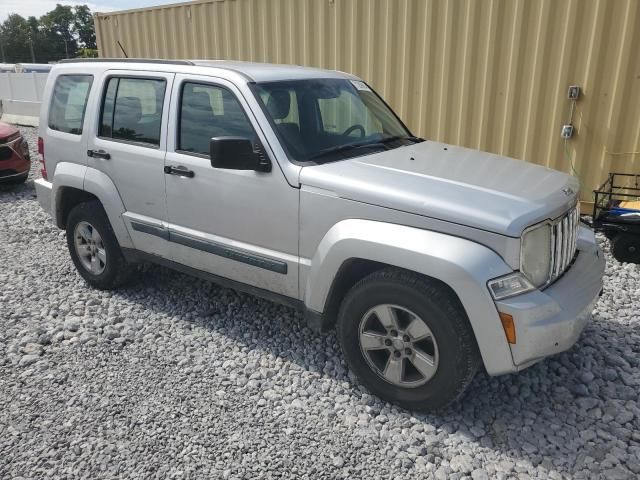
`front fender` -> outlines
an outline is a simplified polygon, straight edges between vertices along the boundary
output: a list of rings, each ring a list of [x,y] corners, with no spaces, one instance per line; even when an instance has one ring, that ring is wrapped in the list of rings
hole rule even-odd
[[[356,258],[374,261],[406,269],[438,279],[452,288],[460,300],[468,316],[477,341],[484,364],[488,372],[493,375],[513,370],[513,360],[495,305],[486,285],[488,280],[508,273],[512,271],[498,254],[486,247],[472,241],[435,232],[405,226],[366,220],[351,219],[339,222],[330,229],[320,243],[310,264],[306,282],[304,298],[306,307],[317,312],[323,312],[332,283],[344,261]]]

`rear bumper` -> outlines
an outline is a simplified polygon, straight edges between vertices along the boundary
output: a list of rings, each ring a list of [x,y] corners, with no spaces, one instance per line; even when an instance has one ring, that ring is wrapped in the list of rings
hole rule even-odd
[[[496,302],[497,310],[513,316],[516,329],[516,344],[510,345],[514,364],[514,371],[520,370],[546,357],[569,349],[577,340],[591,317],[591,313],[598,299],[603,286],[603,278],[605,263],[604,255],[598,246],[593,231],[582,226],[579,231],[578,246],[579,253],[574,263],[562,277],[549,287],[542,291],[535,291],[508,299]]]
[[[34,181],[38,201],[41,207],[50,215],[52,214],[52,207],[51,203],[52,191],[52,184],[41,178]]]

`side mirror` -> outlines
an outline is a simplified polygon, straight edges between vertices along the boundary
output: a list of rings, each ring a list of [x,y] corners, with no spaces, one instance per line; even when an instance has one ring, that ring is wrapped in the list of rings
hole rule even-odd
[[[264,153],[260,151],[255,151],[251,142],[248,138],[231,136],[210,138],[210,157],[211,165],[216,168],[242,170],[251,170],[263,172],[271,172],[271,163]]]

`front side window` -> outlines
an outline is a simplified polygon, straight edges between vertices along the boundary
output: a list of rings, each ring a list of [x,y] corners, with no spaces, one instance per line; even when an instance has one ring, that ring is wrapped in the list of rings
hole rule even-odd
[[[199,154],[208,154],[211,137],[234,136],[248,138],[254,143],[256,139],[254,131],[241,105],[233,94],[225,88],[213,85],[185,82],[182,87],[177,150]]]
[[[305,80],[281,81],[258,83],[253,86],[253,90],[290,157],[299,162],[323,162],[352,157],[381,150],[401,147],[422,140],[413,137],[396,116],[364,82],[344,79],[311,79]]]
[[[57,79],[54,87],[50,109],[48,122],[49,128],[58,131],[79,135],[82,133],[83,123],[88,96],[93,79],[92,75],[61,75]]]
[[[162,112],[166,83],[164,79],[131,78],[111,77],[108,81],[104,93],[99,132],[99,137],[115,139],[159,146],[162,117]]]

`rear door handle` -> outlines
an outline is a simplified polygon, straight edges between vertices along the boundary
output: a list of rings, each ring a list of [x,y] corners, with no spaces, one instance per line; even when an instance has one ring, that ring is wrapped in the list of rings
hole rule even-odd
[[[166,165],[164,169],[165,174],[175,175],[189,178],[193,178],[195,174],[192,170],[190,170],[185,167],[180,165],[176,166],[172,165]]]
[[[88,157],[101,158],[107,160],[111,158],[110,154],[103,150],[102,149],[98,150],[93,150],[89,149],[87,152]]]

